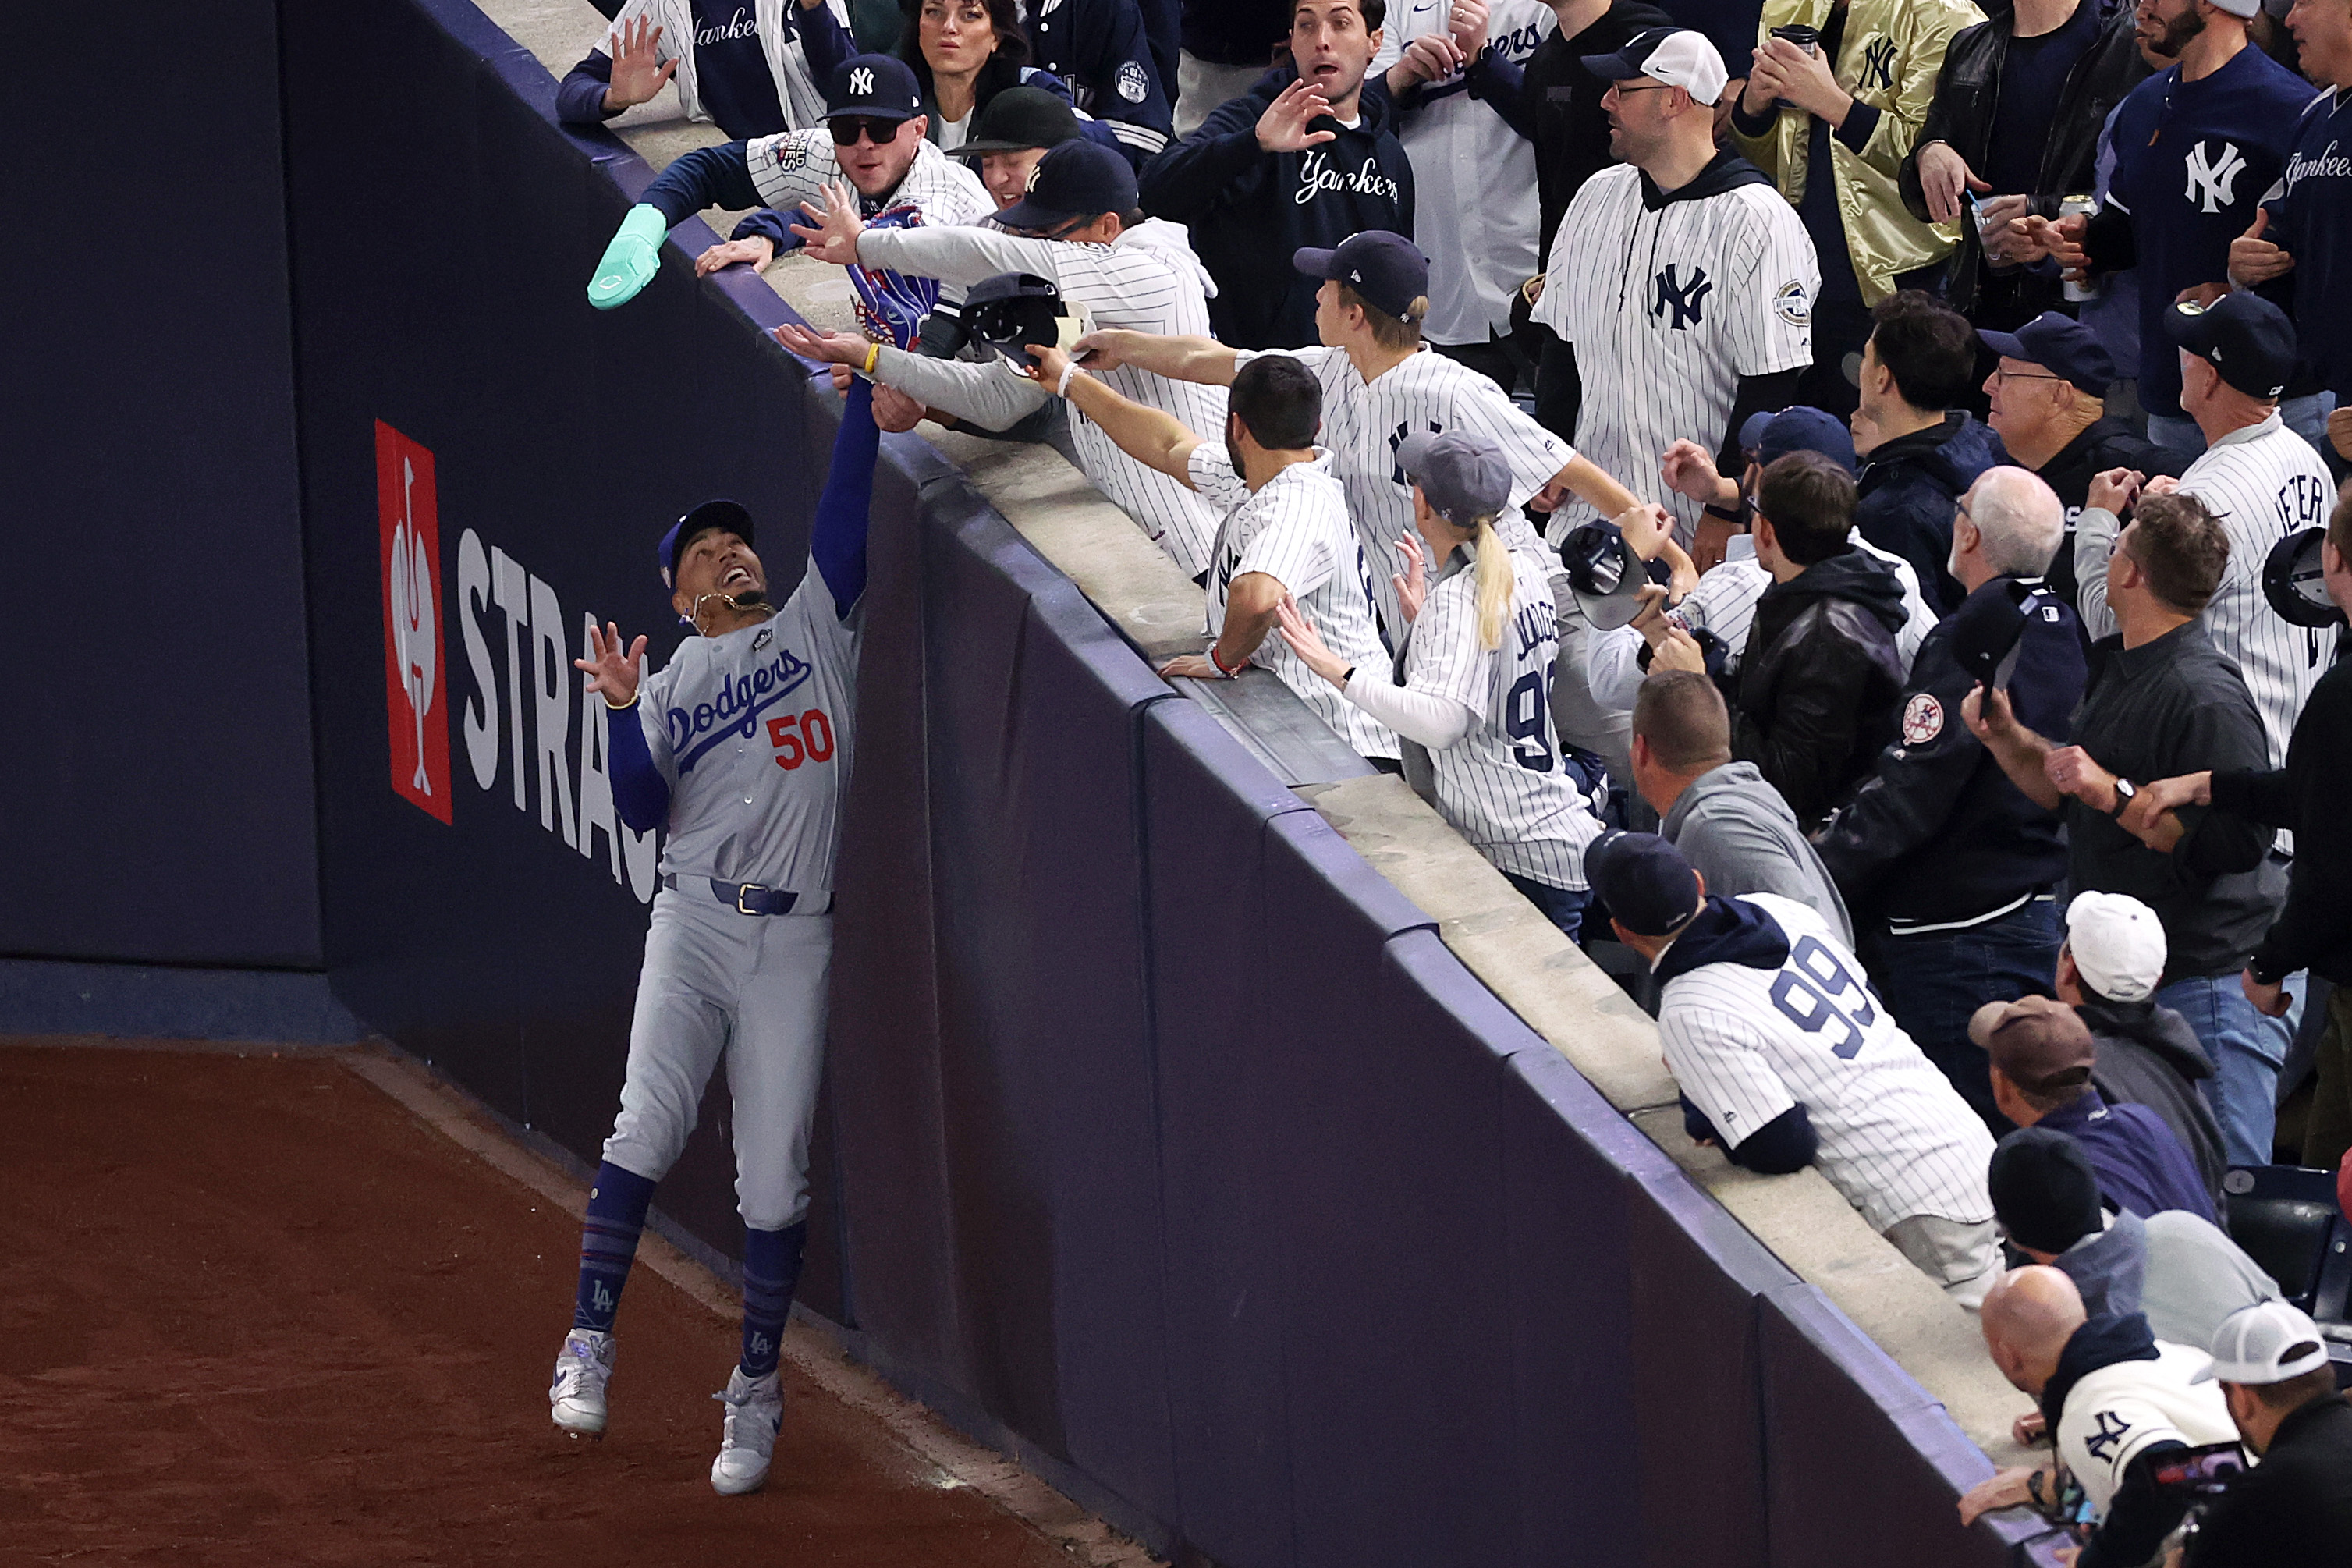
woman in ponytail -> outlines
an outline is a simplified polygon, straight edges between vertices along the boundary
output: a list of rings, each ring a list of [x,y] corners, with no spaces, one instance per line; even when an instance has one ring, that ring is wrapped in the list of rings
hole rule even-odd
[[[1398,462],[1412,483],[1415,528],[1398,545],[1405,569],[1393,579],[1409,627],[1393,670],[1343,665],[1293,602],[1280,607],[1281,632],[1307,665],[1404,742],[1406,778],[1456,829],[1570,938],[1577,936],[1589,896],[1582,851],[1601,830],[1577,777],[1564,767],[1550,716],[1549,693],[1558,642],[1553,599],[1539,569],[1512,553],[1494,525],[1507,502],[1512,476],[1500,451],[1469,434],[1410,437],[1398,449]]]

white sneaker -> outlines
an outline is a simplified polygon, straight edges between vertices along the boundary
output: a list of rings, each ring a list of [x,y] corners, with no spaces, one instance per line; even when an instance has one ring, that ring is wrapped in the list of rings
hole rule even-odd
[[[606,1388],[613,1371],[615,1346],[610,1332],[574,1328],[567,1336],[555,1366],[550,1394],[552,1418],[557,1426],[577,1436],[602,1436],[607,1419]]]
[[[758,1490],[766,1480],[782,1417],[780,1377],[776,1372],[756,1380],[747,1378],[740,1366],[733,1370],[727,1391],[712,1396],[727,1406],[722,1446],[710,1471],[711,1483],[719,1495],[733,1496]]]

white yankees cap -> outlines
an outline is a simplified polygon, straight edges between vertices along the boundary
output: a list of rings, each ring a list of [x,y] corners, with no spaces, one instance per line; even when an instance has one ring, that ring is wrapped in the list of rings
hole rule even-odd
[[[1705,35],[1693,30],[1659,26],[1637,34],[1614,54],[1580,58],[1584,68],[1601,81],[1611,82],[1645,77],[1664,84],[1684,87],[1696,102],[1715,105],[1727,82],[1727,71],[1719,52]]]
[[[2145,903],[2127,895],[2089,890],[2076,895],[2066,910],[2067,944],[2085,984],[2105,1000],[2134,1004],[2152,997],[2161,981],[2168,952],[2166,932],[2154,911]]]

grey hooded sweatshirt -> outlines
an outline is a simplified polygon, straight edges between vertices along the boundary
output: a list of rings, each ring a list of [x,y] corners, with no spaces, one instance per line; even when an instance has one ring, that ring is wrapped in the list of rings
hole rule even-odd
[[[1661,832],[1705,879],[1707,893],[1728,897],[1758,892],[1783,895],[1814,908],[1851,951],[1854,939],[1848,912],[1827,868],[1807,839],[1785,800],[1752,763],[1736,762],[1717,766],[1693,781],[1664,817]]]

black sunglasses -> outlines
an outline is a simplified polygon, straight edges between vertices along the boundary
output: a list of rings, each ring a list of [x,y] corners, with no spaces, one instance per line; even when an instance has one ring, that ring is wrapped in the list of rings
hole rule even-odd
[[[861,116],[835,116],[828,119],[827,124],[834,143],[844,147],[855,145],[862,134],[878,147],[892,142],[905,121],[899,119]]]

